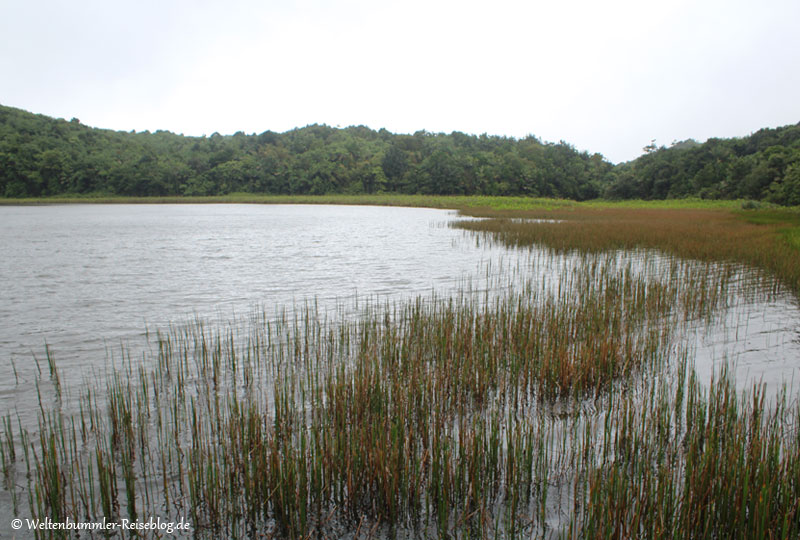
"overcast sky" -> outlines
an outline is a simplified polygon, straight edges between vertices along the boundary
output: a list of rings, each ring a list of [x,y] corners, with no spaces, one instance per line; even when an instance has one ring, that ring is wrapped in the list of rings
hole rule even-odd
[[[318,122],[341,127],[361,124],[398,133],[457,131],[521,137],[532,134],[548,142],[566,141],[580,150],[599,152],[615,163],[635,158],[653,138],[659,146],[690,138],[745,136],[761,128],[800,122],[800,0],[648,0],[452,1],[424,0],[383,1],[109,0],[0,0],[0,104],[116,130],[167,130],[188,135],[201,135],[284,131]]]

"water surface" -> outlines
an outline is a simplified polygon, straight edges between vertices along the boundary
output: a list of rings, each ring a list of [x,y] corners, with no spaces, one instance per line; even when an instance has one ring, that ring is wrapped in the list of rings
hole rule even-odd
[[[55,358],[65,386],[76,386],[119,353],[122,344],[135,343],[145,332],[195,318],[227,321],[255,309],[278,310],[314,301],[324,309],[353,304],[353,298],[397,300],[433,292],[443,297],[468,284],[478,287],[511,270],[538,281],[557,281],[558,274],[569,272],[575,256],[555,256],[543,250],[507,249],[495,242],[476,242],[476,237],[447,225],[458,217],[451,211],[415,208],[296,205],[79,205],[0,207],[0,241],[4,254],[0,261],[0,370],[0,412],[35,410],[34,388],[39,368],[47,375],[46,346]],[[764,302],[732,297],[733,307],[719,324],[694,326],[686,335],[703,379],[709,377],[722,361],[735,363],[742,378],[740,384],[763,379],[774,384],[800,377],[800,314],[795,297],[783,295]],[[651,261],[654,254],[630,254]]]
[[[4,253],[0,261],[0,370],[0,412],[26,408],[20,401],[30,400],[37,371],[33,358],[37,357],[46,375],[45,345],[56,360],[65,386],[80,382],[84,376],[145,332],[193,318],[226,320],[249,312],[255,307],[271,310],[316,301],[323,309],[356,297],[394,299],[436,292],[445,295],[482,271],[492,258],[508,256],[502,248],[463,242],[463,233],[446,226],[456,215],[451,211],[415,208],[281,205],[67,205],[0,207],[0,242]]]
[[[379,207],[237,205],[70,205],[35,207],[0,207],[0,244],[4,249],[0,265],[0,411],[35,431],[40,394],[46,406],[63,404],[48,376],[45,348],[54,356],[65,391],[80,392],[86,379],[103,389],[103,377],[123,349],[134,355],[146,350],[145,333],[195,318],[224,322],[261,309],[268,317],[311,301],[331,316],[356,316],[357,311],[342,312],[355,304],[354,298],[392,302],[435,293],[440,297],[458,293],[466,286],[478,290],[504,284],[504,279],[556,286],[582,262],[579,253],[560,255],[538,248],[511,249],[449,226],[457,214],[443,210]],[[752,295],[731,286],[728,310],[709,321],[686,321],[678,330],[701,379],[707,381],[722,363],[732,362],[740,389],[760,380],[774,387],[800,379],[800,310],[795,296],[788,294]],[[662,270],[673,261],[650,250],[600,255],[598,264],[652,274],[652,279],[664,279]],[[0,489],[0,537],[10,521],[9,495]],[[748,269],[739,269],[737,276],[745,285],[750,278]]]

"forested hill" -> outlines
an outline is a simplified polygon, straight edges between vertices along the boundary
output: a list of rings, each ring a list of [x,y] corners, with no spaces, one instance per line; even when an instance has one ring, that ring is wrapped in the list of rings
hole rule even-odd
[[[100,193],[116,195],[212,195],[239,192],[282,194],[368,193],[387,192],[435,194],[506,194],[561,197],[582,200],[599,196],[613,178],[613,166],[597,154],[580,153],[566,143],[546,144],[533,137],[518,140],[502,137],[465,135],[461,133],[434,134],[423,131],[410,135],[398,135],[361,126],[338,129],[318,124],[278,134],[268,131],[255,136],[238,133],[231,136],[187,137],[162,131],[133,133],[119,132],[86,127],[76,119],[67,121],[0,106],[0,195],[9,197],[46,196],[67,193]]]
[[[227,136],[189,137],[166,132],[119,132],[87,127],[76,120],[55,119],[0,105],[0,197],[37,197],[63,194],[150,195],[213,195],[240,192],[279,194],[374,193],[473,194],[543,196],[583,200],[599,197],[643,199],[691,196],[764,199],[783,204],[800,204],[800,125],[762,130],[744,139],[713,140],[700,144],[689,141],[666,148],[648,147],[646,153],[632,162],[615,166],[598,154],[579,152],[567,143],[547,144],[532,136],[523,139],[458,133],[438,134],[420,131],[408,136],[360,126],[340,129],[318,124],[282,133],[267,131],[258,135],[239,133]]]
[[[616,178],[605,193],[607,198],[623,198],[660,199],[693,196],[715,199],[743,199],[762,200],[787,205],[800,205],[800,123],[775,129],[762,129],[748,137],[728,139],[710,139],[702,144],[690,140],[659,148],[652,144],[644,149],[645,153],[634,161],[616,166],[614,173]]]

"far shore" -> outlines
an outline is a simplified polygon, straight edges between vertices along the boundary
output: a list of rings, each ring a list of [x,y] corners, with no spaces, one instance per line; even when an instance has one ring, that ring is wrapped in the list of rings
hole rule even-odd
[[[787,209],[771,204],[740,200],[710,200],[695,198],[659,200],[608,200],[598,199],[580,202],[564,199],[533,197],[506,196],[432,195],[375,194],[281,195],[234,193],[229,195],[206,196],[150,196],[84,195],[26,198],[0,198],[0,206],[19,205],[96,204],[319,204],[401,206],[458,209],[483,209],[516,211],[565,209],[571,207],[598,208],[629,208],[700,209],[737,210],[751,207],[760,208]],[[800,206],[791,210],[800,211]]]

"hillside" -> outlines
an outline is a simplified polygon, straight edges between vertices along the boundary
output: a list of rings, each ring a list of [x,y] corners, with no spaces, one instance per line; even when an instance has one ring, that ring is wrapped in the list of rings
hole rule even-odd
[[[266,132],[256,135],[235,134],[231,136],[187,137],[167,132],[117,132],[87,127],[75,119],[68,121],[36,115],[14,108],[0,107],[0,194],[9,197],[50,196],[60,194],[99,193],[114,195],[214,195],[238,192],[285,194],[366,193],[389,192],[435,194],[502,194],[561,197],[580,200],[598,197],[612,180],[613,166],[597,154],[580,153],[566,143],[546,144],[533,137],[518,140],[504,137],[466,135],[461,133],[439,134],[419,131],[411,135],[396,135],[384,130],[376,131],[362,126],[339,129],[317,124],[283,133]]]
[[[131,196],[220,195],[236,192],[277,194],[396,193],[541,196],[583,200],[601,197],[616,199],[659,199],[695,196],[718,199],[748,198],[788,205],[800,205],[800,124],[773,129],[763,129],[745,138],[711,139],[701,144],[692,140],[675,143],[669,148],[650,145],[638,159],[615,166],[598,154],[581,153],[567,143],[546,143],[533,136],[519,139],[497,136],[417,132],[410,136],[361,126],[334,128],[324,125],[312,125],[282,133],[214,135],[207,137],[189,137],[166,132],[118,132],[85,126],[76,119],[65,121],[0,105],[0,197],[36,197],[69,194],[97,194]]]
[[[702,145],[689,140],[662,148],[647,147],[644,155],[631,162],[617,166],[615,170],[616,179],[606,193],[607,197],[626,199],[632,198],[651,199],[678,198],[693,196],[714,199],[742,199],[763,200],[785,205],[800,205],[800,124],[773,129],[762,129],[747,137],[728,139],[710,139]]]

